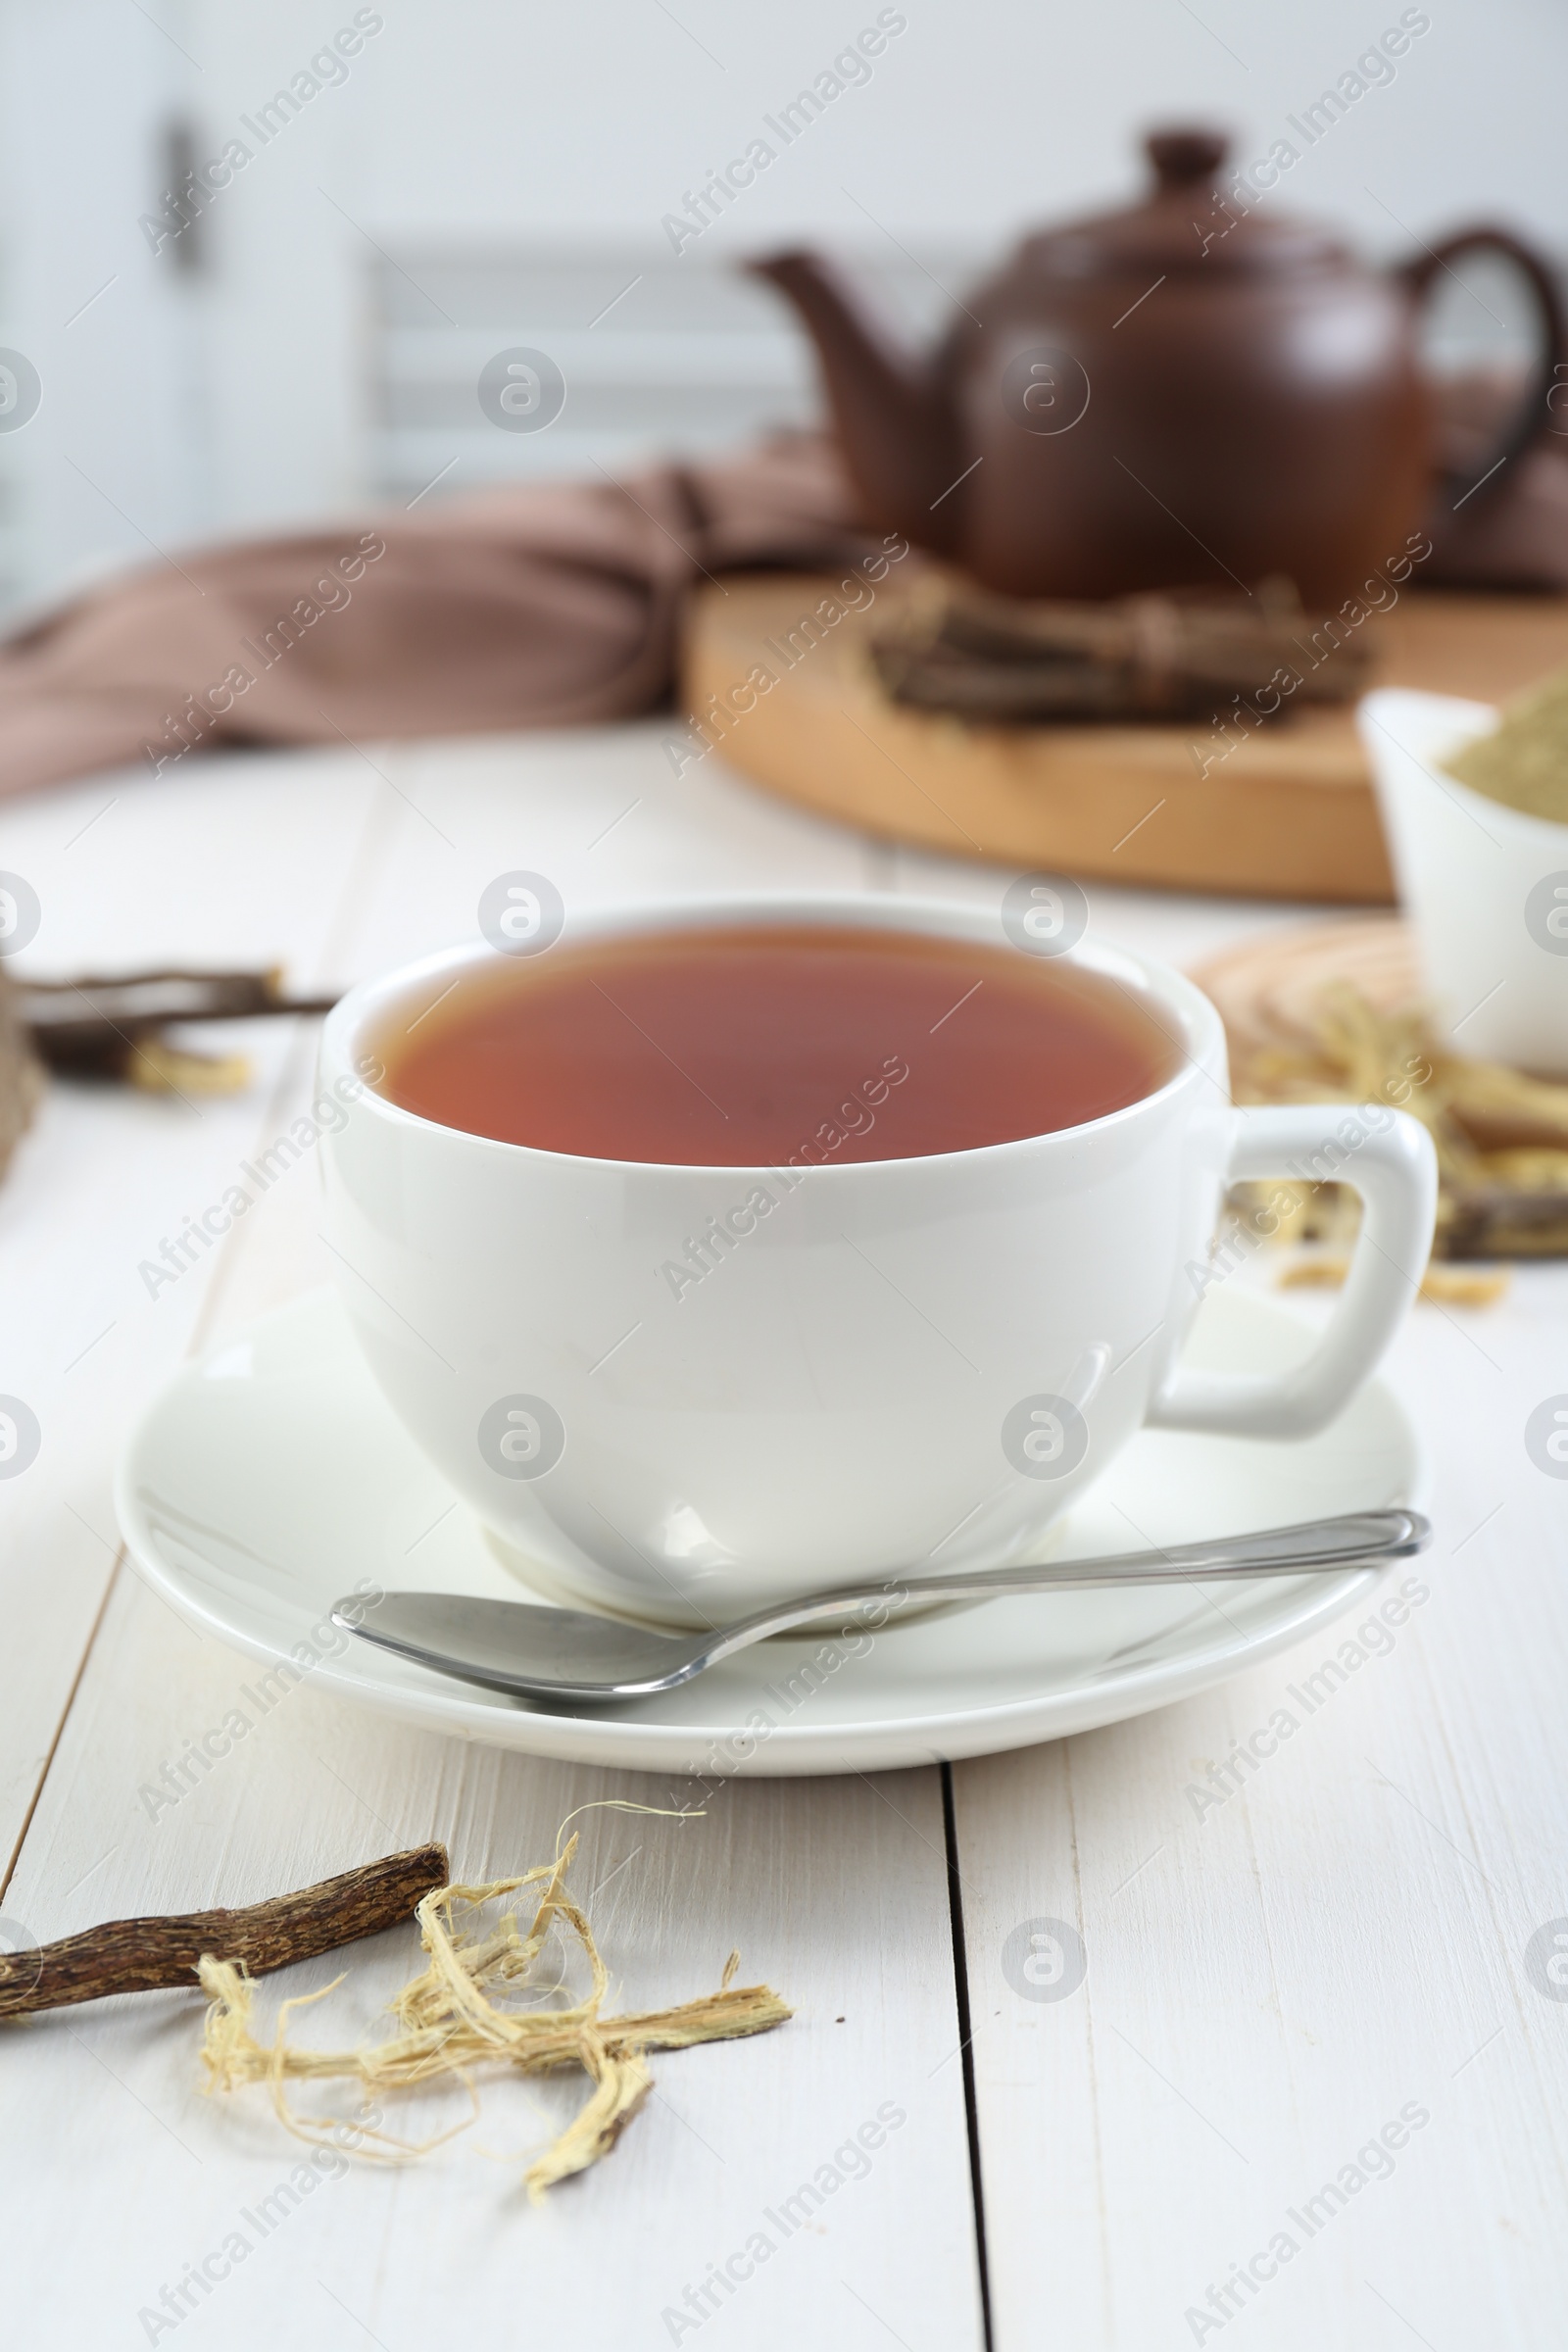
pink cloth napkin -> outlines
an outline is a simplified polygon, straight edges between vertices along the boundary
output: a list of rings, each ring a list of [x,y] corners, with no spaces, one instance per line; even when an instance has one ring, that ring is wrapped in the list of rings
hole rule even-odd
[[[578,482],[487,490],[419,514],[194,551],[117,578],[62,607],[0,646],[0,791],[15,793],[130,760],[166,774],[176,760],[221,745],[357,741],[625,718],[660,705],[674,676],[681,603],[690,586],[725,568],[836,564],[861,548],[842,472],[827,440],[791,435],[714,463],[651,469],[619,485]]]

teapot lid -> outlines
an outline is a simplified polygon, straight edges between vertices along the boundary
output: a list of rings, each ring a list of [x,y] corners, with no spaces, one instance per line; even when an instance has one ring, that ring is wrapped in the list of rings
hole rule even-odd
[[[1140,204],[1043,231],[1027,240],[1020,258],[1056,275],[1082,278],[1191,270],[1255,273],[1349,260],[1345,248],[1317,227],[1235,198],[1219,179],[1230,143],[1224,134],[1202,127],[1173,126],[1151,133],[1144,142],[1155,183]]]

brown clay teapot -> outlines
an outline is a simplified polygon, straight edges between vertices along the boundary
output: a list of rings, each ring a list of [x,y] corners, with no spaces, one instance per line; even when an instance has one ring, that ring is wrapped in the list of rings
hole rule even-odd
[[[1538,259],[1498,229],[1470,228],[1396,274],[1375,273],[1317,228],[1262,209],[1236,210],[1217,184],[1227,142],[1206,130],[1168,130],[1147,140],[1156,183],[1141,205],[1031,235],[1001,273],[971,294],[938,347],[921,361],[894,349],[865,318],[834,270],[812,254],[791,252],[752,265],[791,299],[815,343],[841,446],[868,520],[962,565],[991,588],[1024,597],[1105,597],[1163,587],[1251,585],[1269,574],[1287,574],[1310,607],[1332,606],[1403,550],[1434,491],[1434,407],[1417,359],[1417,310],[1432,280],[1459,249],[1497,246],[1524,270],[1534,290],[1543,340],[1539,367],[1510,434],[1474,468],[1474,488],[1540,429],[1564,337],[1552,278]]]

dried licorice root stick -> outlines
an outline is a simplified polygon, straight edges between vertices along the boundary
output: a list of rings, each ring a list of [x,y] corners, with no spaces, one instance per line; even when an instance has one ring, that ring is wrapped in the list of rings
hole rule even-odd
[[[111,1922],[47,1944],[0,1956],[0,2020],[140,1989],[194,1984],[204,1955],[230,1961],[251,1975],[265,1974],[369,1936],[412,1916],[423,1897],[448,1883],[451,1868],[445,1845],[432,1843],[368,1863],[293,1893],[245,1907]]]
[[[429,1966],[389,2004],[401,2030],[382,2042],[334,2051],[306,2048],[287,2039],[291,2013],[324,1997],[318,1992],[282,2003],[271,2043],[261,2042],[252,2030],[254,1989],[232,1964],[204,1960],[200,1981],[211,1997],[202,2051],[209,2091],[229,2091],[249,2082],[269,2084],[278,2118],[296,2136],[321,2145],[347,2128],[361,2156],[392,2163],[426,2154],[466,2127],[461,2124],[416,2143],[346,2119],[299,2116],[288,2106],[287,2080],[357,2080],[368,2094],[409,2089],[445,2078],[461,2082],[479,2110],[474,2075],[479,2068],[501,2065],[525,2076],[571,2066],[586,2072],[595,2087],[584,2108],[523,2175],[530,2199],[606,2156],[653,2085],[644,2054],[764,2033],[792,2016],[791,2008],[768,1985],[736,1986],[739,1953],[731,1953],[717,1991],[670,2009],[606,2018],[600,2012],[611,1979],[585,1915],[565,1891],[564,1879],[579,1842],[574,1834],[551,1863],[484,1885],[445,1886],[422,1900],[417,1916]],[[573,1935],[591,1973],[587,1992],[556,2006],[503,2007],[501,1997],[526,1987],[554,1923]],[[507,1895],[534,1888],[532,1922],[524,1930],[514,1909],[488,1930],[466,1924],[484,1906]],[[618,1809],[649,1813],[658,1810],[612,1800]]]

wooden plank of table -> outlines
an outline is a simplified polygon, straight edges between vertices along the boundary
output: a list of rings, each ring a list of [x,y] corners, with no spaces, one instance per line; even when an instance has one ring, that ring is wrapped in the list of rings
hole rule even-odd
[[[1263,936],[1288,934],[1324,923],[1325,908],[1308,901],[1258,902],[1119,883],[1090,877],[1082,884],[1088,907],[1088,937],[1097,943],[1125,949],[1186,970],[1208,957]],[[903,844],[873,845],[882,858],[883,886],[906,898],[943,900],[997,910],[1015,874],[1012,868],[952,859]],[[1342,931],[1355,924],[1384,925],[1387,915],[1336,908],[1330,918]]]
[[[1568,1609],[1560,1574],[1568,1487],[1534,1468],[1522,1443],[1528,1411],[1562,1387],[1560,1334],[1568,1268],[1520,1271],[1509,1302],[1485,1314],[1418,1308],[1390,1368],[1432,1446],[1439,1546],[1418,1569],[1425,1598],[1400,1630],[1368,1637],[1365,1665],[1347,1670],[1339,1650],[1359,1620],[1198,1700],[1052,1746],[955,1767],[955,1803],[975,2038],[973,2052],[992,2297],[999,2352],[1035,2344],[1044,2312],[1062,2342],[1103,2347],[1266,2340],[1272,2352],[1553,2340],[1567,2278],[1568,2005],[1545,1972],[1555,1920],[1568,1953],[1568,1729],[1560,1702]],[[1087,1976],[1056,1968],[1051,1942],[1077,1948],[1047,1924],[1033,1986],[1007,1943],[1031,1923],[1064,1922],[1087,1953]],[[1215,1802],[1207,1770],[1262,1730],[1264,1751]]]
[[[0,1190],[0,1281],[7,1302],[0,1351],[0,1390],[26,1401],[41,1426],[39,1454],[23,1475],[0,1481],[0,1606],[24,1673],[11,1678],[0,1719],[0,1881],[17,1846],[114,1567],[119,1542],[109,1495],[113,1462],[133,1418],[193,1342],[218,1255],[198,1256],[173,1280],[150,1284],[140,1271],[188,1216],[222,1199],[241,1162],[276,1131],[272,1102],[297,1046],[292,1023],[257,1023],[223,1031],[224,1046],[253,1054],[257,1083],[239,1097],[179,1099],[80,1082],[53,1082]],[[0,808],[0,864],[28,878],[42,900],[43,926],[16,968],[52,977],[176,962],[282,964],[302,987],[318,982],[324,926],[361,849],[376,784],[348,754],[224,761],[154,781],[121,775]]]
[[[452,2328],[504,2332],[519,2323],[586,2342],[681,2341],[729,2308],[727,2288],[703,2283],[761,2231],[777,2241],[736,2291],[731,2332],[767,2352],[825,2323],[848,2347],[903,2338],[978,2346],[981,2321],[939,1775],[720,1787],[700,1821],[587,1812],[578,1877],[627,2004],[685,1997],[713,1984],[731,1943],[799,2007],[798,2020],[764,2040],[657,2061],[658,2093],[603,2170],[530,2213],[517,2194],[517,2163],[489,2163],[472,2143],[408,2174],[355,2170],[295,2207],[276,2194],[298,2161],[261,2094],[212,2106],[196,2092],[196,1999],[161,1994],[35,2021],[8,2035],[0,2110],[37,2154],[13,2199],[13,2309],[51,2308],[71,2341],[161,2336],[158,2299],[205,2259],[224,2343],[337,2346],[365,2331],[395,2352]],[[243,1901],[439,1834],[466,1874],[513,1871],[548,1854],[565,1816],[612,1793],[683,1806],[692,1790],[498,1753],[388,1725],[302,1686],[172,1808],[149,1798],[167,1761],[244,1702],[247,1662],[183,1628],[142,1586],[123,1576],[113,1590],[4,1901],[7,1916],[40,1937],[129,1911]],[[661,797],[656,736],[581,738],[376,757],[385,779],[374,855],[340,866],[336,971],[370,969],[470,929],[479,887],[516,863],[558,875],[568,897],[700,886],[864,881],[864,855],[852,840],[743,799],[716,774]],[[226,1241],[207,1323],[217,1339],[319,1274],[313,1184],[275,1186]],[[501,2087],[474,2140],[511,2149],[538,2145],[571,2103],[559,2089]],[[408,1930],[358,1955],[345,2038],[353,2039],[412,1963]],[[102,2223],[90,2264],[77,2260],[78,2213],[48,2186],[66,2165]],[[280,1124],[309,1088],[309,1059],[298,1053],[273,1107]],[[863,2166],[851,2143],[866,2123],[887,2135]],[[296,1974],[310,1987],[335,1973],[325,1961]]]

